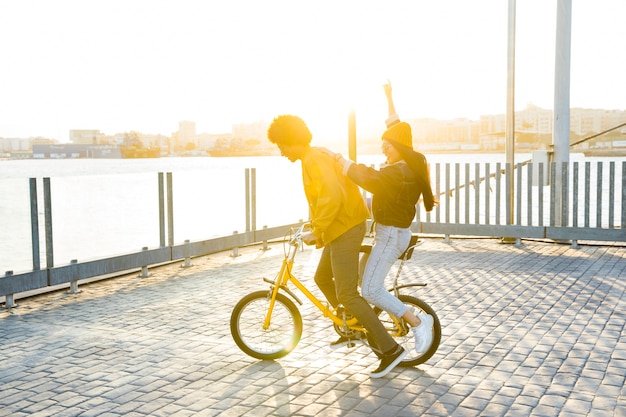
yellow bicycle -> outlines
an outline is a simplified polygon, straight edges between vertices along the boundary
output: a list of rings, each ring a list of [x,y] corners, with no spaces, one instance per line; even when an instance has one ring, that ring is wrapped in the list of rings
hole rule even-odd
[[[232,312],[230,323],[231,334],[238,347],[247,354],[260,360],[271,360],[283,357],[290,353],[297,345],[303,332],[302,316],[294,301],[302,306],[302,302],[288,286],[289,282],[303,293],[325,316],[333,322],[335,331],[340,335],[369,345],[380,358],[380,353],[374,347],[367,330],[359,324],[356,318],[346,316],[345,311],[341,308],[335,309],[322,302],[314,295],[291,273],[297,252],[303,246],[302,235],[311,224],[305,223],[295,230],[292,230],[291,235],[285,242],[285,253],[281,268],[274,280],[263,278],[270,285],[269,290],[256,291],[245,296],[236,304]],[[423,363],[435,354],[441,339],[441,327],[439,319],[432,308],[424,301],[416,297],[399,293],[400,289],[426,286],[422,283],[398,285],[398,280],[404,263],[411,258],[418,237],[415,235],[409,247],[400,258],[400,263],[390,291],[417,314],[422,313],[430,314],[435,321],[432,328],[433,340],[431,346],[421,355],[414,350],[414,341],[407,323],[401,318],[396,317],[376,307],[374,309],[379,318],[392,337],[409,353],[399,365],[409,367]],[[367,253],[371,247],[365,243],[362,247],[362,252]]]

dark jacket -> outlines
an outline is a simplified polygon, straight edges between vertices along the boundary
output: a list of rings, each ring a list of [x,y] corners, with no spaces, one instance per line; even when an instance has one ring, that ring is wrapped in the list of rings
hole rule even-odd
[[[422,192],[422,188],[418,184],[418,179],[416,173],[403,161],[376,170],[361,164],[351,164],[347,173],[348,177],[358,185],[373,194],[372,205],[372,217],[378,223],[384,225],[405,228],[410,226],[415,216],[417,203]]]

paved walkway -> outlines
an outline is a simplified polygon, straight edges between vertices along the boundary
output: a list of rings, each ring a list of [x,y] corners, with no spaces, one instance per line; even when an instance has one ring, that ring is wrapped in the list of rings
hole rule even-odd
[[[256,247],[241,249],[237,258],[224,253],[193,260],[189,269],[174,265],[151,270],[148,279],[136,274],[81,286],[78,294],[59,292],[17,301],[18,307],[10,311],[0,309],[0,416],[16,416],[373,416],[626,416],[626,339],[624,325],[626,317],[626,249],[615,246],[582,246],[577,250],[565,245],[526,241],[520,248],[490,240],[456,240],[449,244],[437,239],[426,239],[406,268],[405,280],[427,281],[428,286],[414,291],[437,310],[443,329],[442,344],[433,358],[416,368],[393,370],[385,379],[370,379],[367,373],[377,366],[375,356],[365,348],[330,350],[326,345],[336,337],[331,327],[307,301],[302,308],[305,334],[293,353],[277,361],[260,362],[240,352],[230,336],[229,319],[232,307],[242,296],[254,290],[266,288],[260,277],[276,275],[283,248],[277,244],[265,252]],[[312,276],[320,252],[309,248],[299,255],[296,273],[302,277]]]

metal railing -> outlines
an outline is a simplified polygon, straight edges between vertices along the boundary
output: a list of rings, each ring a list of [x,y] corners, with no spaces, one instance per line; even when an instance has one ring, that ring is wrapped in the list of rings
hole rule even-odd
[[[52,195],[50,178],[43,178],[45,238],[45,255],[46,265],[42,268],[40,261],[40,237],[37,178],[30,178],[30,201],[32,241],[32,271],[17,273],[6,271],[4,276],[0,276],[0,302],[4,300],[6,308],[15,307],[15,295],[39,289],[54,289],[60,286],[69,286],[71,292],[77,291],[79,281],[97,277],[106,278],[140,270],[140,277],[147,277],[149,267],[180,261],[187,267],[191,258],[232,250],[233,256],[237,256],[239,247],[255,244],[262,244],[266,246],[268,241],[284,237],[293,228],[301,223],[295,223],[272,227],[263,226],[260,230],[256,230],[256,168],[246,169],[245,175],[246,230],[242,232],[236,231],[231,235],[196,241],[185,240],[183,244],[175,244],[174,233],[173,173],[158,173],[159,234],[160,246],[156,248],[143,247],[142,250],[121,255],[84,261],[72,260],[67,265],[56,265],[54,258],[54,247],[52,225]]]
[[[495,164],[495,168],[489,164],[435,164],[431,173],[435,194],[439,196],[440,204],[430,213],[418,212],[414,230],[418,233],[452,235],[464,235],[515,238],[518,242],[523,238],[535,238],[559,240],[571,240],[574,246],[581,240],[608,241],[626,241],[626,231],[623,227],[626,222],[626,162],[622,162],[620,167],[613,161],[593,163],[586,161],[582,167],[578,162],[558,165],[553,162],[548,164],[527,162],[518,164],[514,167],[509,164]],[[562,175],[563,188],[559,190],[556,186],[556,175]],[[510,189],[510,176],[515,176],[514,190]],[[514,197],[514,207],[511,206],[511,192]],[[557,200],[563,202],[559,207]]]
[[[439,204],[430,214],[419,210],[412,228],[417,233],[442,235],[447,239],[455,235],[493,237],[514,239],[518,243],[525,238],[568,240],[575,246],[582,240],[626,242],[626,161],[619,166],[614,161],[593,163],[585,162],[582,168],[578,162],[564,165],[523,163],[514,167],[509,164],[435,164],[430,172],[435,192],[439,197]],[[49,178],[43,178],[45,230],[46,264],[42,269],[40,262],[37,179],[30,179],[30,190],[33,270],[18,274],[8,271],[0,279],[0,298],[4,297],[6,308],[13,308],[16,294],[63,285],[69,286],[71,292],[77,290],[79,280],[125,274],[137,269],[143,277],[148,277],[148,267],[179,261],[188,265],[191,258],[229,250],[235,255],[239,247],[283,237],[296,223],[256,230],[256,169],[246,169],[245,185],[246,227],[245,232],[191,242],[187,240],[181,244],[175,244],[173,213],[174,204],[172,173],[158,173],[160,247],[92,260],[78,262],[74,260],[65,265],[55,265],[52,235],[52,198]],[[563,177],[563,187],[560,191],[554,186],[557,173]],[[561,211],[557,210],[557,196],[562,200]],[[509,182],[510,176],[515,176],[515,182]]]

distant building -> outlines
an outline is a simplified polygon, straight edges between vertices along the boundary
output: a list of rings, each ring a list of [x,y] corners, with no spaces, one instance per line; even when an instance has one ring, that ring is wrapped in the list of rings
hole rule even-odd
[[[570,109],[571,131],[579,135],[601,132],[626,122],[626,111],[615,110],[589,109],[574,108]]]
[[[178,139],[183,146],[191,142],[195,144],[196,132],[196,123],[191,121],[179,121]]]
[[[411,126],[414,143],[416,147],[425,151],[432,149],[445,150],[470,150],[479,149],[481,125],[479,121],[474,121],[463,118],[442,121],[433,119],[415,119],[407,121]]]
[[[144,147],[153,148],[160,148],[165,153],[168,149],[168,144],[170,139],[168,136],[159,134],[142,134],[140,140]]]
[[[241,139],[246,140],[255,139],[261,141],[267,141],[267,131],[269,127],[268,123],[264,121],[258,121],[251,123],[244,123],[236,124],[232,126],[232,135],[233,139]]]
[[[268,122],[262,121],[234,124],[230,133],[196,133],[196,123],[192,121],[180,121],[178,130],[169,136],[157,134],[143,134],[135,131],[106,135],[95,129],[75,129],[69,131],[71,144],[97,146],[94,155],[109,155],[108,149],[115,147],[131,147],[146,149],[163,154],[183,154],[191,152],[204,155],[205,151],[242,152],[266,154],[277,150],[267,139]],[[426,118],[405,120],[411,125],[416,149],[427,151],[467,151],[476,150],[496,151],[505,150],[506,114],[481,115],[479,121],[462,118],[442,120]],[[572,148],[579,151],[591,148],[609,148],[626,143],[626,126],[589,140],[582,140],[595,134],[609,130],[626,122],[626,110],[615,110],[570,108],[571,144],[583,141]],[[526,108],[515,112],[515,147],[529,150],[548,149],[552,144],[553,122],[553,111],[529,103]],[[0,153],[14,157],[30,155],[36,145],[53,145],[57,141],[40,137],[30,138],[0,138]],[[84,148],[51,148],[38,148],[37,156],[54,157],[94,157]],[[379,139],[370,142],[366,140],[360,142],[362,146],[370,146],[379,153]]]
[[[0,151],[5,152],[27,151],[31,149],[31,138],[0,138]]]
[[[215,148],[220,143],[229,143],[232,139],[232,134],[230,133],[214,134],[204,133],[196,136],[197,145],[196,149],[201,150],[206,150]]]
[[[121,158],[120,148],[116,146],[104,145],[74,144],[34,144],[32,151],[32,158],[37,159],[59,159],[82,158]]]
[[[100,144],[99,139],[102,135],[99,130],[83,130],[77,129],[79,130],[70,130],[70,142],[76,144]]]

